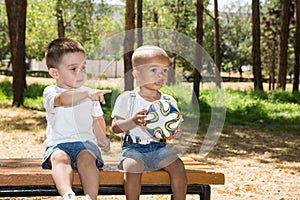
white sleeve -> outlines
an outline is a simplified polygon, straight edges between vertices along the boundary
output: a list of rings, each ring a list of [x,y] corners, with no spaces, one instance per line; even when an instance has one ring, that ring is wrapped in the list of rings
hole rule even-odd
[[[51,85],[49,86],[44,89],[43,96],[43,104],[46,110],[46,112],[50,113],[54,113],[55,112],[54,101],[56,95],[58,94],[56,90],[54,85]]]
[[[114,118],[116,116],[121,117],[125,119],[129,118],[130,107],[131,101],[129,100],[133,97],[130,97],[130,91],[126,91],[118,96],[114,105],[114,106],[111,117]]]
[[[93,104],[93,109],[92,116],[96,117],[103,116],[103,114],[104,114],[101,106],[99,102],[98,101],[94,101]]]

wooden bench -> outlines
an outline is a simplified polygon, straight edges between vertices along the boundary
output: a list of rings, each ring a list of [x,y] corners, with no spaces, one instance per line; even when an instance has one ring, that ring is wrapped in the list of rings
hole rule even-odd
[[[30,158],[25,159],[0,159],[0,197],[14,197],[47,196],[59,196],[51,175],[51,170],[43,170],[40,165],[42,159]],[[209,200],[211,191],[210,185],[222,185],[225,181],[224,174],[215,172],[190,158],[182,158],[184,162],[188,180],[187,194],[198,194],[201,200]],[[123,182],[123,173],[117,169],[117,159],[105,159],[105,167],[100,171],[99,176],[100,181],[99,190],[99,195],[124,195]],[[144,173],[142,177],[142,189],[141,194],[172,194],[169,177],[166,171],[160,170],[159,171],[155,171]],[[83,191],[80,182],[79,176],[77,172],[75,172],[73,185],[74,191],[77,195],[83,195]]]

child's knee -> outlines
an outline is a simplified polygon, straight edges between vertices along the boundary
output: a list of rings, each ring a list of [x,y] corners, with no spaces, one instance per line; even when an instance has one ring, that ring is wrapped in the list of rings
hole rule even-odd
[[[127,158],[123,161],[122,166],[123,164],[123,169],[125,172],[134,173],[142,173],[144,170],[144,166],[143,162],[139,159],[135,158]]]
[[[175,165],[175,169],[177,165],[176,163],[178,159],[178,157],[176,156],[169,156],[167,157],[161,161],[158,165],[159,170],[160,169],[165,168],[169,166]]]
[[[71,160],[67,153],[61,150],[56,150],[58,151],[53,152],[49,160],[50,160],[52,164],[55,163],[61,163],[70,164]]]
[[[174,162],[170,163],[167,167],[163,168],[167,171],[170,172],[174,171],[183,173],[184,172],[185,174],[185,170],[183,162],[182,163],[181,159],[177,158]]]
[[[96,158],[92,153],[87,150],[83,150],[85,151],[81,151],[78,155],[76,160],[77,166],[78,168],[82,167],[86,167],[91,166],[91,165],[96,166],[95,163]]]

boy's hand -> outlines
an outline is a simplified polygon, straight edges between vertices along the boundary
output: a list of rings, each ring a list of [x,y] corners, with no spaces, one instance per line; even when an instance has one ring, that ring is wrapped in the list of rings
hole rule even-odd
[[[133,122],[137,125],[140,126],[144,126],[146,115],[147,110],[145,109],[143,109],[141,110],[135,114],[132,118]]]
[[[180,127],[178,127],[178,128],[173,136],[168,139],[180,138],[179,137],[181,136],[182,132],[182,128]]]
[[[110,141],[106,138],[102,139],[100,142],[98,139],[98,145],[101,149],[102,150],[105,152],[108,152],[110,149]]]
[[[111,90],[98,90],[94,93],[90,94],[89,95],[88,97],[93,101],[99,101],[103,104],[105,104],[105,100],[104,95],[108,93],[110,93],[113,91]]]

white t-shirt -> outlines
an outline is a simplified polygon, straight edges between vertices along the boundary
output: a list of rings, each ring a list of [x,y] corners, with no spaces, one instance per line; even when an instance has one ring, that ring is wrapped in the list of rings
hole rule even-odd
[[[64,107],[63,106],[57,107],[54,106],[54,99],[56,95],[63,92],[68,90],[59,87],[55,85],[50,85],[44,89],[43,96],[43,103],[46,110],[46,116],[47,124],[46,135],[47,137],[43,144],[45,148],[57,144],[66,142],[85,141],[89,141],[93,142],[97,144],[96,138],[94,134],[92,125],[93,121],[93,117],[103,116],[103,112],[99,102],[97,101],[93,101],[87,98],[83,100],[74,106]],[[83,86],[75,90],[87,90],[91,92],[94,90]]]
[[[138,94],[137,89],[136,89],[132,91],[126,91],[118,96],[115,103],[114,108],[112,112],[112,119],[116,116],[126,119],[130,118],[143,108],[147,108],[152,102],[148,101],[143,98]],[[136,127],[130,130],[129,131],[130,135],[135,143],[135,139],[137,136],[140,140],[144,141],[147,141],[148,144],[151,141],[155,141],[148,135],[146,130],[140,126],[136,126]],[[161,96],[160,100],[172,101],[170,102],[177,107],[177,103],[175,99],[172,96],[164,94],[160,91],[161,95]],[[126,133],[123,133],[123,137],[124,135]]]

